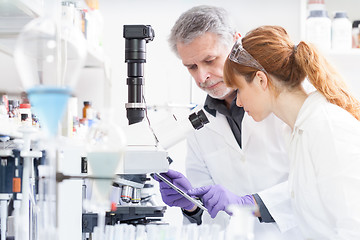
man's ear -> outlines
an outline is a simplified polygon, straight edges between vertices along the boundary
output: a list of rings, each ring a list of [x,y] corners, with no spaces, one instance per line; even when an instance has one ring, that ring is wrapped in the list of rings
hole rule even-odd
[[[264,90],[266,90],[268,86],[268,80],[267,76],[264,72],[260,71],[257,71],[256,74],[257,79],[258,77],[259,85]]]

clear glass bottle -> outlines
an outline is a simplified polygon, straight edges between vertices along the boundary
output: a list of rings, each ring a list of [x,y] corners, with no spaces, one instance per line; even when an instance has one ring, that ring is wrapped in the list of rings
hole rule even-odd
[[[83,118],[85,119],[92,120],[94,117],[94,112],[92,107],[92,103],[89,101],[85,101],[83,102],[84,106],[82,110],[83,114]]]
[[[125,136],[121,128],[115,124],[112,118],[111,110],[103,110],[100,120],[96,122],[90,127],[86,146],[87,156],[90,176],[94,177],[91,192],[91,199],[88,205],[92,211],[98,212],[98,226],[102,235],[104,232],[105,216],[105,212],[110,210],[110,195],[112,187],[112,179],[116,174],[123,173],[123,158],[125,150]]]

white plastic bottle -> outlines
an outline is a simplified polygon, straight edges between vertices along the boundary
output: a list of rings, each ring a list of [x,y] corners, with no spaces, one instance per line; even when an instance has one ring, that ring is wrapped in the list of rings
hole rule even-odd
[[[345,12],[336,12],[332,22],[332,48],[336,50],[347,50],[352,48],[352,24],[348,18],[347,13]]]
[[[318,48],[322,50],[329,50],[331,47],[331,21],[329,17],[328,16],[327,11],[323,10],[311,10],[309,16],[306,21],[306,41],[312,43]]]
[[[307,6],[308,12],[307,16],[308,15],[310,14],[310,11],[315,10],[326,10],[325,5],[325,1],[323,0],[308,0]]]

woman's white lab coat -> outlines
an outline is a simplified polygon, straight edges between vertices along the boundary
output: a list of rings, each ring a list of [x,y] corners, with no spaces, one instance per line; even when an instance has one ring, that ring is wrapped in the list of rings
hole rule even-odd
[[[291,163],[289,181],[290,193],[293,205],[302,231],[307,239],[342,239],[347,240],[360,239],[360,122],[346,111],[336,105],[328,103],[321,93],[315,92],[306,99],[299,113],[292,133],[289,140],[289,156]]]
[[[194,132],[187,138],[188,148],[186,166],[187,176],[194,187],[217,184],[222,185],[240,196],[258,193],[277,223],[260,223],[256,217],[255,222],[255,239],[304,239],[299,236],[298,229],[293,219],[287,182],[289,170],[289,161],[286,152],[283,131],[284,125],[279,119],[272,115],[262,122],[256,122],[245,113],[242,123],[242,150],[239,146],[230,128],[225,116],[217,112],[215,117],[207,113],[210,123],[205,125],[203,129]],[[203,218],[203,224],[216,223],[226,227],[229,217],[225,212],[219,212],[214,220],[204,211]]]

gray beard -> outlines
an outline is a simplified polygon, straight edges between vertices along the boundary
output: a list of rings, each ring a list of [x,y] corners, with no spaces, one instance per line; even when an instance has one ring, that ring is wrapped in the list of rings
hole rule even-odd
[[[224,90],[223,92],[220,96],[218,95],[213,95],[215,94],[211,92],[207,92],[209,96],[215,99],[219,99],[221,100],[225,99],[226,96],[234,90],[231,88],[226,88],[225,92]]]

